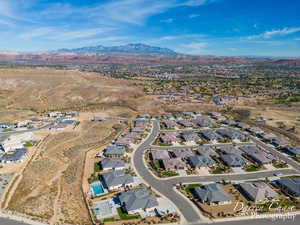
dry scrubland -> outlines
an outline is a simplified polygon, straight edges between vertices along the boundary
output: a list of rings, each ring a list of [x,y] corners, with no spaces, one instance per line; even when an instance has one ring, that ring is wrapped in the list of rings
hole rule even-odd
[[[113,127],[114,123],[110,121],[99,123],[95,123],[84,121],[78,131],[72,131],[52,134],[46,138],[39,154],[29,164],[23,173],[23,177],[19,184],[17,189],[10,200],[8,205],[8,209],[37,218],[49,221],[53,224],[60,222],[68,224],[75,224],[82,225],[91,224],[88,212],[84,202],[84,197],[81,191],[82,175],[85,156],[85,152],[92,148],[98,147],[105,142],[114,137],[121,127],[119,124]],[[116,126],[120,127],[117,130]]]
[[[160,108],[156,101],[153,101],[144,95],[142,89],[133,81],[123,80],[104,77],[95,73],[89,73],[72,70],[58,70],[43,68],[39,69],[17,68],[15,69],[0,69],[0,112],[1,120],[12,120],[16,118],[28,118],[28,116],[32,116],[36,113],[52,110],[103,110],[115,108],[121,108],[123,114],[127,115],[135,114],[136,111],[157,110]]]
[[[291,108],[285,107],[287,108],[276,108],[272,109],[272,108],[261,109],[257,108],[258,109],[253,109],[252,108],[250,117],[262,117],[268,119],[267,124],[273,127],[278,127],[278,122],[283,122],[286,126],[288,128],[295,127],[296,131],[295,135],[300,138],[300,108],[298,107]]]

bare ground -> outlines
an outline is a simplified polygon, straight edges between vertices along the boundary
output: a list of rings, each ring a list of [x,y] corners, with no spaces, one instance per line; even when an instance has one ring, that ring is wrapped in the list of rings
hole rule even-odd
[[[81,189],[83,168],[84,164],[85,152],[92,148],[95,148],[103,142],[106,137],[112,138],[109,134],[114,134],[115,130],[111,127],[115,124],[110,121],[102,122],[101,124],[84,121],[78,130],[66,132],[60,132],[52,134],[44,144],[40,153],[30,163],[26,168],[23,173],[22,179],[19,184],[15,192],[9,201],[7,209],[13,211],[31,216],[37,219],[46,220],[53,224],[60,222],[67,224],[85,225],[91,223],[89,215]]]

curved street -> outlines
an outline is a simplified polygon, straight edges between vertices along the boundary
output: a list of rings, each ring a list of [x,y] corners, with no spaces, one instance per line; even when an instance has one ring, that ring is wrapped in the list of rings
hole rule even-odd
[[[157,177],[151,173],[145,164],[144,159],[144,155],[145,151],[151,148],[151,144],[154,142],[160,131],[159,121],[156,120],[152,121],[153,126],[152,132],[146,140],[138,147],[134,153],[133,158],[133,162],[139,176],[143,178],[147,184],[167,198],[174,203],[184,218],[187,223],[192,224],[202,224],[206,222],[201,219],[199,210],[194,206],[192,202],[177,192],[176,192],[174,188],[176,184],[183,183],[211,182],[215,182],[225,180],[235,181],[242,180],[255,179],[264,178],[269,176],[273,176],[274,171],[267,171],[254,173],[240,174],[223,175],[201,176],[174,177],[172,178],[162,179]],[[297,171],[293,169],[283,169],[281,170],[276,170],[276,172],[280,172],[285,175],[297,174]]]

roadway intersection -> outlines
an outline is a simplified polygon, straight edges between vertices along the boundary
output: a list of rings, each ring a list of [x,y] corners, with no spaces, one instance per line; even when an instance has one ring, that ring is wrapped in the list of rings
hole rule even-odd
[[[239,181],[255,179],[266,178],[264,177],[274,176],[274,171],[267,171],[254,173],[238,174],[222,175],[200,176],[172,177],[174,178],[161,179],[157,177],[150,172],[145,163],[144,158],[144,153],[148,150],[153,147],[151,145],[159,135],[160,129],[158,120],[152,121],[153,125],[152,132],[148,137],[136,150],[133,155],[133,162],[139,176],[141,176],[147,184],[174,203],[188,224],[199,224],[205,223],[201,217],[198,209],[194,206],[192,202],[180,194],[175,190],[175,185],[182,183],[214,182],[223,181],[223,180],[230,181]],[[292,169],[288,169],[276,170],[284,175],[290,175],[298,173],[299,169],[299,164],[296,163],[296,170]],[[288,162],[290,161],[283,155],[279,153],[278,156]],[[262,144],[255,139],[254,143],[258,143],[261,147]],[[274,149],[272,149],[271,153],[278,152]],[[242,222],[242,220],[240,224],[246,224]],[[229,224],[235,224],[230,222],[229,222]],[[166,147],[162,147],[161,150]],[[269,150],[270,147],[266,148]],[[295,163],[292,164],[294,167]],[[168,147],[169,149],[173,147]]]

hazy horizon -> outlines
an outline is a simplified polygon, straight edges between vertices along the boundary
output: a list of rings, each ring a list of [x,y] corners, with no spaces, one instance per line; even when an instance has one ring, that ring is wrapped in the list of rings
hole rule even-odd
[[[95,0],[87,0],[83,1],[75,0],[0,0],[0,6],[1,50],[29,52],[55,50],[63,48],[77,48],[87,46],[102,45],[106,46],[123,45],[130,43],[141,43],[153,46],[169,48],[177,52],[196,55],[237,56],[276,57],[300,57],[300,16],[298,12],[300,1],[292,0],[288,4],[282,0],[275,1],[269,0],[261,1],[257,0],[249,1],[229,0],[105,0],[101,1]]]

